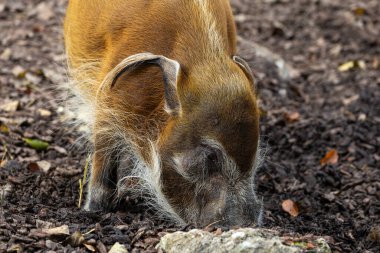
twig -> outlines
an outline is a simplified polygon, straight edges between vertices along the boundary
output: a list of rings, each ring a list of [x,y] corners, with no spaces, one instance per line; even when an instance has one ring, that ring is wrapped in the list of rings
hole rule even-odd
[[[79,179],[79,195],[78,208],[80,208],[82,204],[82,200],[84,184],[85,184],[87,177],[89,163],[90,157],[89,155],[86,160],[84,171],[84,174],[82,179]]]

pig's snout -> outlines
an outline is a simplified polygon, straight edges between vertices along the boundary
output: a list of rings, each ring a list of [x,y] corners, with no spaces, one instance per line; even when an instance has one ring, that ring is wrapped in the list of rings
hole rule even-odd
[[[226,192],[227,191],[223,190],[222,191],[215,194],[210,194],[214,196],[208,196],[211,200],[206,200],[204,196],[203,199],[197,201],[200,202],[200,210],[197,225],[204,226],[215,223],[221,223],[225,221],[226,203]]]
[[[262,203],[253,197],[251,194],[244,197],[243,196],[243,200],[237,196],[239,195],[232,192],[228,192],[227,190],[223,190],[219,192],[217,197],[214,190],[213,199],[208,200],[207,203],[203,200],[203,206],[199,210],[199,216],[196,222],[196,225],[201,226],[206,226],[212,224],[219,226],[227,227],[235,225],[243,226],[250,225],[256,225],[260,226],[262,218]],[[217,189],[218,185],[213,186]]]

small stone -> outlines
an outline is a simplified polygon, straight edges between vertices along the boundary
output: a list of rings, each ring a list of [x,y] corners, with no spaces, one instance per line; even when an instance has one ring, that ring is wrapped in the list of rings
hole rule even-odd
[[[177,232],[165,235],[161,238],[160,243],[155,247],[160,251],[171,253],[172,252],[185,252],[189,253],[194,252],[207,252],[211,253],[224,252],[233,252],[237,253],[244,252],[259,252],[263,253],[276,252],[283,253],[287,252],[292,253],[304,252],[304,249],[296,246],[287,245],[282,242],[285,240],[277,236],[275,232],[269,230],[248,228],[243,228],[226,232],[225,232],[220,235],[213,234],[206,231],[194,229],[188,232]],[[315,252],[331,252],[331,251],[325,240],[320,238],[315,241],[311,242],[315,248]]]
[[[49,173],[47,172],[49,171],[51,167],[51,163],[50,163],[46,161],[38,161],[37,164],[41,170],[45,173]]]
[[[16,65],[18,66],[16,66],[12,69],[12,73],[15,77],[20,78],[24,78],[25,76],[26,71],[25,70],[23,67]]]
[[[361,113],[360,113],[358,117],[358,120],[361,121],[365,121],[367,116],[365,115],[367,114]]]
[[[121,243],[116,242],[112,247],[108,253],[128,253],[128,250],[124,247],[126,246],[119,244]]]
[[[41,21],[46,21],[50,19],[54,16],[54,13],[51,7],[51,5],[45,2],[41,2],[36,8],[37,15],[38,19],[43,20]]]
[[[3,104],[0,105],[0,111],[13,112],[17,111],[17,110],[19,107],[19,101],[13,101]]]
[[[52,113],[48,110],[44,109],[40,109],[42,108],[38,109],[38,114],[42,117],[50,117]]]
[[[287,96],[287,92],[286,89],[280,89],[278,92],[280,96],[285,98]]]
[[[57,243],[54,242],[50,240],[46,240],[45,244],[47,248],[52,249],[50,250],[55,250],[57,247]]]
[[[35,84],[35,85],[40,83],[42,79],[42,78],[37,76],[30,73],[26,73],[25,76],[25,77],[30,83]]]

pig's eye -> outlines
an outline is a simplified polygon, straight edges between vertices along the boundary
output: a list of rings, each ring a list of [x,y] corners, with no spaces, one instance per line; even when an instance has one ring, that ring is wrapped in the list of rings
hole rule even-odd
[[[191,178],[195,180],[200,180],[198,179],[204,180],[207,178],[211,177],[220,173],[222,165],[222,154],[220,150],[204,145],[200,145],[195,149],[188,153],[188,155],[184,157],[183,162],[183,168],[185,173]]]
[[[209,154],[206,157],[206,162],[207,166],[211,166],[217,162],[217,155],[213,152]]]
[[[206,163],[206,168],[209,175],[211,175],[217,172],[218,171],[220,166],[218,160],[218,154],[214,151],[207,155],[205,163]]]

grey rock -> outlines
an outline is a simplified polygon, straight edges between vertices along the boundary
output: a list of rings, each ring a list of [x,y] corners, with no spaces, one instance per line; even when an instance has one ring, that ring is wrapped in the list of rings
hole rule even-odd
[[[311,242],[314,248],[309,250],[307,248],[307,242],[294,243],[294,245],[286,245],[281,237],[277,236],[275,231],[262,229],[242,228],[241,229],[233,230],[217,235],[201,230],[197,230],[195,229],[188,232],[176,232],[163,236],[157,246],[157,249],[162,252],[177,252],[190,253],[194,252],[211,253],[222,253],[227,252],[238,253],[242,252],[269,253],[293,253],[304,252],[327,253],[332,252],[324,239],[320,238]]]

